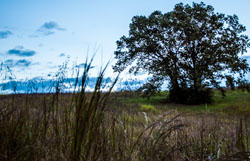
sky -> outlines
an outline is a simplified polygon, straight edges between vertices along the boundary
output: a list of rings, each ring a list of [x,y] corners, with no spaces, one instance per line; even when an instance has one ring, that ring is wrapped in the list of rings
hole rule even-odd
[[[184,0],[180,1],[176,0],[0,0],[0,63],[4,63],[9,66],[16,78],[21,79],[31,79],[35,77],[45,77],[58,70],[58,65],[62,65],[64,62],[69,61],[69,66],[73,64],[80,64],[84,63],[86,58],[90,58],[96,53],[93,64],[94,68],[92,74],[93,76],[97,74],[100,69],[109,61],[111,62],[106,73],[107,78],[114,76],[111,65],[115,63],[114,56],[114,52],[116,48],[116,42],[122,35],[128,35],[129,29],[129,25],[133,16],[140,15],[148,15],[154,11],[158,10],[164,13],[172,11],[176,3],[190,4],[193,2],[202,2],[197,0],[193,1],[189,0]],[[228,15],[236,14],[239,18],[239,22],[245,26],[247,30],[245,34],[250,36],[250,12],[249,8],[250,4],[250,0],[203,0],[205,4],[214,6],[215,12],[224,13]],[[250,58],[250,51],[243,56]],[[248,63],[250,63],[250,59],[248,59]]]

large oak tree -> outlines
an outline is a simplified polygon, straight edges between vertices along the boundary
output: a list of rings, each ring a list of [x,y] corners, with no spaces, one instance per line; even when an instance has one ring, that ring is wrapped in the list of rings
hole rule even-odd
[[[159,86],[165,80],[169,80],[170,84],[170,97],[172,101],[186,103],[201,103],[209,100],[202,100],[200,96],[204,97],[203,93],[207,94],[206,90],[210,87],[220,88],[220,82],[229,76],[238,75],[242,78],[249,69],[248,65],[245,59],[240,58],[239,54],[245,53],[250,45],[248,36],[244,35],[246,28],[240,24],[236,15],[230,16],[220,13],[215,13],[212,6],[201,3],[195,3],[191,6],[180,3],[175,6],[173,11],[164,14],[159,11],[155,11],[149,16],[137,16],[133,17],[128,36],[122,36],[117,42],[117,49],[115,52],[116,64],[112,67],[116,71],[123,71],[126,67],[130,66],[130,72],[135,74],[142,70],[153,76],[150,82],[153,82]]]

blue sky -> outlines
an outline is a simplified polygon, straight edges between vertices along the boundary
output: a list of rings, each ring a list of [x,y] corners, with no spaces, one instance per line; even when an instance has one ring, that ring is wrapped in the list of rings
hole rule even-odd
[[[188,0],[183,1],[169,0],[78,0],[0,0],[0,61],[8,64],[17,78],[22,79],[28,78],[29,79],[40,76],[45,76],[56,71],[58,66],[68,59],[72,62],[79,64],[83,63],[88,54],[89,58],[96,52],[96,56],[93,65],[98,69],[108,61],[113,60],[111,64],[115,62],[113,53],[116,48],[115,42],[123,35],[127,35],[129,30],[129,25],[133,16],[138,15],[148,15],[154,11],[159,10],[165,13],[171,11],[177,3],[181,2],[190,4],[194,1]],[[250,13],[249,8],[250,4],[250,0],[212,0],[204,0],[203,2],[214,7],[215,11],[231,15],[236,14],[239,18],[240,23],[246,26],[247,30],[246,34],[250,37]],[[110,65],[105,75],[113,77],[113,73]],[[250,57],[250,51],[244,55]],[[97,71],[93,71],[93,75],[97,74]],[[193,2],[202,2],[197,0]],[[247,60],[250,64],[250,59]]]

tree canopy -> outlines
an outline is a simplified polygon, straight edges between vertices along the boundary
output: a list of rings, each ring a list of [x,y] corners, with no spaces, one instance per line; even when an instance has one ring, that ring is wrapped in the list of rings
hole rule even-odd
[[[245,59],[241,58],[239,54],[244,54],[250,46],[250,41],[248,36],[244,35],[246,28],[240,24],[237,15],[232,16],[219,13],[215,13],[212,6],[201,3],[193,3],[192,6],[178,3],[171,12],[163,13],[156,11],[147,17],[145,16],[134,16],[130,25],[129,35],[121,37],[117,42],[117,49],[114,54],[117,61],[113,67],[114,71],[123,71],[126,67],[130,67],[130,72],[136,74],[142,70],[153,76],[149,81],[155,83],[158,87],[167,79],[170,83],[170,99],[175,102],[188,103],[196,103],[198,98],[201,102],[207,102],[207,99],[203,100],[197,96],[205,98],[204,95],[210,97],[207,91],[210,87],[220,88],[221,81],[226,79],[235,75],[243,77],[245,73],[249,71],[249,67]]]

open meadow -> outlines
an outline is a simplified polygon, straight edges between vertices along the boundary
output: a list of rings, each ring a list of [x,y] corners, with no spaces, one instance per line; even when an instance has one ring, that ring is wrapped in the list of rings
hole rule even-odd
[[[123,161],[136,160],[150,161],[156,160],[249,160],[250,140],[250,92],[238,90],[226,92],[227,97],[222,97],[217,90],[213,97],[214,103],[206,105],[184,105],[169,103],[166,100],[168,92],[160,92],[148,99],[142,97],[133,91],[115,92],[101,92],[99,88],[101,80],[96,85],[96,90],[93,92],[85,92],[84,88],[79,92],[72,93],[26,94],[0,95],[0,160],[4,161],[21,160],[115,160]]]
[[[66,0],[40,1],[16,0],[6,1],[0,0],[0,139],[0,161],[250,161],[250,36],[249,0],[235,1],[222,0],[218,1],[200,0],[158,0],[150,1],[136,0],[116,1]]]

